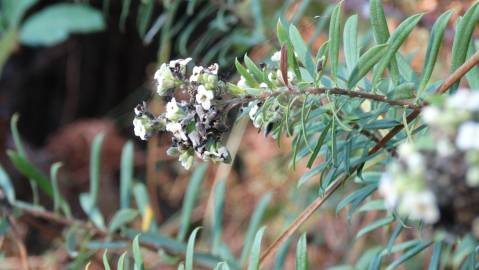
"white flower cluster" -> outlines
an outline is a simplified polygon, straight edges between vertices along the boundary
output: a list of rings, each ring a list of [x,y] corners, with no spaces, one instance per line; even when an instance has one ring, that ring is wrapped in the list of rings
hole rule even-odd
[[[230,158],[227,150],[221,143],[222,136],[227,130],[224,116],[220,111],[225,107],[218,102],[218,96],[223,92],[224,84],[218,80],[218,63],[207,68],[200,66],[195,66],[192,70],[191,75],[187,77],[188,70],[187,66],[191,58],[175,60],[162,64],[156,72],[154,78],[157,83],[157,93],[169,100],[166,106],[166,112],[157,117],[146,111],[145,105],[139,105],[135,110],[136,116],[133,122],[135,134],[145,140],[160,131],[169,131],[172,135],[172,147],[168,150],[168,154],[178,156],[181,163],[187,170],[192,166],[195,152],[200,159],[227,162]],[[178,89],[189,95],[189,99],[178,101],[175,97]]]
[[[460,227],[469,230],[474,222],[479,220],[479,210],[467,210],[468,202],[475,201],[479,191],[479,91],[458,90],[458,92],[442,101],[425,107],[421,115],[423,120],[430,128],[430,133],[418,139],[414,143],[410,142],[400,145],[398,152],[398,158],[389,164],[379,183],[379,192],[384,198],[388,208],[397,210],[398,214],[413,220],[422,221],[428,224],[442,224],[446,227],[455,228]],[[464,210],[468,213],[459,213]]]

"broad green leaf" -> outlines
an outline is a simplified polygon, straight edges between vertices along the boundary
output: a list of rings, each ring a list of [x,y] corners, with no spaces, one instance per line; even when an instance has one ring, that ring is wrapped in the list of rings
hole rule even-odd
[[[194,250],[195,242],[197,233],[201,228],[199,227],[197,228],[195,228],[189,237],[187,245],[185,260],[185,270],[193,270]]]
[[[108,228],[111,233],[115,232],[117,230],[124,225],[133,221],[138,215],[138,211],[134,210],[135,209],[123,208],[125,209],[121,209],[115,213],[111,220]]]
[[[94,139],[92,143],[90,155],[90,169],[89,167],[90,175],[90,191],[89,198],[91,205],[91,207],[95,207],[99,189],[100,183],[100,174],[101,148],[104,137],[104,134],[97,134]]]
[[[330,21],[329,34],[329,58],[331,65],[331,69],[333,80],[336,81],[339,63],[339,52],[340,48],[341,30],[341,10],[342,2],[339,2],[332,12]]]
[[[469,72],[466,73],[466,78],[468,82],[470,89],[479,89],[479,68],[476,64],[476,66],[472,68]],[[477,52],[477,50],[471,42],[471,45],[469,46],[468,53],[468,58],[472,57],[473,54]]]
[[[386,68],[391,62],[395,57],[400,47],[404,42],[410,33],[414,28],[422,17],[424,14],[417,14],[410,17],[403,21],[392,34],[388,41],[388,48],[386,53],[382,59],[379,63],[374,73],[373,80],[373,85],[376,85]]]
[[[191,215],[200,191],[201,185],[204,179],[204,176],[207,168],[207,164],[205,163],[197,167],[193,173],[190,179],[183,201],[181,215],[181,223],[177,238],[178,241],[183,241],[185,238],[190,226]]]
[[[370,22],[372,27],[375,40],[377,44],[382,44],[386,43],[389,38],[389,33],[388,26],[384,12],[384,8],[383,5],[382,0],[370,0],[369,3],[369,8]]]
[[[244,61],[246,66],[248,69],[254,76],[256,80],[257,81],[264,82],[268,83],[269,82],[266,77],[265,73],[257,66],[256,65],[246,54],[244,57]]]
[[[296,270],[307,270],[308,268],[308,259],[307,246],[307,242],[306,233],[304,233],[300,238],[297,244],[296,255]]]
[[[249,223],[247,231],[244,237],[243,247],[240,259],[241,264],[245,264],[244,263],[247,257],[250,252],[254,240],[255,234],[258,229],[262,219],[266,211],[268,205],[272,197],[271,193],[264,194],[256,206],[252,216]]]
[[[432,28],[427,50],[425,59],[423,67],[422,76],[421,80],[419,84],[419,88],[418,93],[422,92],[426,87],[429,81],[433,71],[438,56],[439,50],[441,46],[444,33],[451,16],[453,15],[452,11],[447,11],[440,16],[434,24]]]
[[[456,27],[456,35],[455,33],[452,49],[452,55],[451,72],[455,71],[465,62],[469,44],[474,30],[479,22],[479,2],[477,2],[468,9],[462,18],[458,19]],[[459,81],[451,87],[451,91],[455,92],[459,86]]]
[[[54,206],[54,210],[56,213],[60,209],[61,201],[61,197],[60,192],[58,186],[58,180],[57,178],[59,169],[61,168],[62,164],[61,162],[57,162],[52,165],[50,171],[50,176],[53,194]]]
[[[1,189],[4,193],[9,203],[12,204],[15,202],[15,191],[14,189],[10,178],[1,165],[0,166],[0,187]]]
[[[280,19],[278,19],[276,27],[278,41],[279,41],[281,45],[283,45],[289,43],[289,38],[288,33],[285,28],[285,27]]]
[[[382,59],[386,52],[388,45],[386,44],[380,44],[382,45],[377,45],[371,48],[367,51],[360,57],[356,66],[351,73],[348,82],[348,88],[353,89],[359,81],[363,79],[366,75],[374,66],[378,62]]]
[[[406,261],[419,253],[431,245],[432,242],[421,242],[414,247],[410,249],[387,267],[386,270],[391,270],[395,269],[399,266]]]
[[[358,43],[358,15],[354,15],[349,17],[344,26],[343,39],[344,54],[347,68],[348,72],[348,77],[356,65],[359,59],[359,53],[360,49]]]
[[[315,66],[310,52],[307,45],[304,41],[300,33],[297,28],[293,25],[290,25],[289,32],[290,39],[296,53],[299,59],[303,64],[311,77],[314,77],[315,73]]]
[[[70,34],[77,33],[89,33],[101,31],[105,29],[105,23],[101,12],[87,5],[82,4],[64,3],[60,3],[49,6],[29,17],[22,26],[20,30],[20,40],[22,44],[33,46],[41,45],[46,46],[51,46],[60,43],[67,39]]]
[[[264,233],[266,228],[262,226],[258,231],[255,236],[251,250],[249,257],[249,259],[248,270],[259,270],[259,264],[261,252],[261,244]]]
[[[138,234],[133,240],[132,247],[133,256],[134,260],[134,264],[135,270],[144,270],[144,265],[142,257],[141,252],[139,241],[140,234],[139,236]]]
[[[221,179],[217,184],[214,190],[214,209],[212,217],[212,252],[216,255],[220,253],[221,235],[222,234],[224,203],[226,189],[225,186],[225,181]]]
[[[394,217],[390,216],[383,218],[377,220],[361,229],[356,235],[356,238],[359,238],[367,233],[382,227],[387,225],[393,222],[394,221]]]
[[[133,163],[134,147],[132,142],[128,141],[124,146],[122,150],[121,160],[120,177],[120,208],[128,208],[130,205],[130,198],[132,186],[133,176]]]
[[[107,254],[107,250],[105,250],[103,255],[102,259],[104,270],[111,270],[111,269],[108,259]]]
[[[2,10],[0,10],[5,20],[10,28],[15,28],[19,25],[22,18],[27,10],[38,2],[38,0],[2,0],[0,3]]]

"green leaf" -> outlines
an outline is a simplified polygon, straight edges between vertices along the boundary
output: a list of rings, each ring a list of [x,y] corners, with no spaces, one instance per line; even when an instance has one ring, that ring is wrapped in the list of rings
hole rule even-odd
[[[313,164],[322,146],[330,128],[332,123],[331,119],[326,126],[321,133],[321,134],[310,157],[307,164],[307,167],[310,168]]]
[[[237,70],[240,74],[240,75],[244,77],[247,83],[250,87],[257,87],[258,85],[258,84],[251,74],[248,71],[238,60],[236,57],[235,61],[235,65]]]
[[[440,261],[441,257],[442,249],[443,244],[442,241],[436,241],[433,246],[433,249],[431,259],[429,265],[429,270],[439,270],[440,268]]]
[[[367,51],[360,57],[356,66],[353,70],[348,80],[348,88],[350,89],[354,88],[359,81],[363,79],[366,75],[374,66],[378,62],[382,59],[387,50],[387,44],[380,44],[382,45],[377,45],[371,48]]]
[[[455,33],[452,49],[452,54],[451,73],[455,71],[465,62],[469,44],[473,33],[476,26],[479,22],[479,2],[477,2],[469,8],[461,19],[458,19],[456,27],[456,35]],[[451,91],[455,92],[459,86],[459,81],[451,87]]]
[[[130,196],[132,187],[133,175],[133,163],[134,147],[132,142],[128,141],[124,146],[122,150],[121,160],[120,177],[120,208],[128,208],[130,205]]]
[[[343,43],[345,59],[348,72],[349,76],[356,65],[359,59],[359,53],[360,49],[358,43],[358,15],[354,15],[349,17],[345,24],[344,28],[343,37]]]
[[[20,40],[22,44],[33,46],[39,45],[50,46],[60,43],[67,39],[70,34],[77,33],[89,33],[101,31],[105,29],[105,23],[101,12],[87,5],[82,4],[60,3],[48,7],[36,13],[28,18],[22,26],[20,30]]]
[[[193,173],[190,179],[183,201],[181,215],[181,223],[177,238],[178,241],[182,241],[184,240],[189,229],[192,211],[195,204],[200,191],[201,185],[204,179],[204,176],[207,168],[207,164],[205,163],[199,166]]]
[[[387,216],[387,217],[379,219],[361,229],[356,235],[356,239],[359,238],[367,233],[387,225],[393,222],[394,221],[394,217],[390,216]]]
[[[121,31],[124,31],[125,29],[126,20],[129,14],[131,2],[131,0],[122,0],[122,5],[120,17],[119,22],[119,27]]]
[[[373,30],[373,34],[377,44],[382,44],[386,43],[389,38],[389,33],[388,26],[384,12],[384,8],[383,5],[382,0],[370,0],[369,3],[369,8],[370,22]]]
[[[142,270],[144,269],[144,265],[142,257],[141,252],[139,241],[140,234],[139,236],[139,234],[133,239],[132,248],[135,270]]]
[[[373,85],[376,85],[386,68],[391,62],[395,57],[400,47],[404,42],[410,33],[414,28],[422,17],[424,14],[417,14],[410,17],[403,21],[392,34],[388,41],[389,46],[386,53],[380,62],[375,71],[373,77]]]
[[[243,265],[250,251],[254,240],[256,230],[257,231],[269,203],[271,201],[272,195],[271,193],[267,193],[261,197],[260,201],[256,206],[252,216],[249,223],[247,231],[244,237],[244,243],[240,259],[241,264]]]
[[[10,178],[1,165],[0,166],[0,187],[3,192],[4,192],[7,199],[10,204],[13,204],[15,201],[15,191],[14,189]]]
[[[109,232],[113,233],[124,225],[133,221],[138,215],[138,211],[134,210],[135,209],[123,208],[125,209],[121,209],[115,213],[110,222],[109,227]]]
[[[105,250],[102,258],[104,270],[111,270],[111,267],[110,267],[107,255],[107,250]]]
[[[0,3],[2,15],[4,16],[6,21],[8,22],[8,26],[13,29],[19,25],[22,18],[27,10],[38,2],[38,0],[2,0]]]
[[[140,37],[144,38],[147,29],[150,22],[153,10],[155,0],[142,0],[140,6],[138,7],[137,22],[137,26]]]
[[[329,32],[329,57],[331,65],[331,69],[333,80],[336,80],[337,76],[338,69],[339,63],[340,37],[341,39],[341,11],[342,1],[335,6],[332,12],[330,23]]]
[[[396,268],[406,261],[419,253],[431,245],[432,242],[421,242],[409,250],[397,259],[386,268],[386,270],[392,270]]]
[[[53,189],[51,184],[47,176],[46,176],[37,168],[27,160],[20,154],[14,151],[8,150],[7,154],[15,167],[25,176],[36,183],[43,192],[45,192],[48,196],[53,197]]]
[[[17,151],[22,157],[27,158],[25,149],[21,140],[21,138],[18,129],[19,114],[15,113],[12,117],[10,122],[10,126],[15,146]]]
[[[187,245],[185,260],[185,270],[193,270],[193,266],[194,248],[195,244],[196,236],[198,232],[201,228],[199,227],[197,228],[195,228],[189,237]]]
[[[127,252],[124,252],[120,257],[118,260],[117,265],[117,270],[124,270],[125,257],[127,256]]]
[[[310,52],[300,33],[297,28],[293,25],[290,25],[289,32],[290,39],[296,53],[299,59],[303,64],[306,68],[311,77],[314,77],[315,71],[315,66]]]
[[[212,217],[212,253],[217,256],[220,252],[221,246],[220,247],[221,242],[221,238],[223,222],[224,200],[226,190],[225,189],[225,181],[221,179],[217,184],[214,190],[214,209]]]
[[[61,198],[60,192],[58,186],[58,182],[57,178],[58,172],[62,165],[62,163],[61,162],[57,162],[52,165],[50,171],[51,184],[52,186],[54,205],[54,212],[59,212],[57,211],[60,209],[61,201],[62,203]]]
[[[100,170],[101,152],[101,148],[104,137],[104,134],[101,133],[96,135],[93,141],[90,154],[90,191],[89,198],[91,205],[89,206],[95,207],[98,194],[100,182]]]
[[[14,51],[17,45],[17,34],[18,34],[16,29],[10,29],[5,31],[1,31],[1,28],[0,31],[2,34],[0,38],[0,74],[2,74],[3,67],[6,62],[10,56]]]
[[[85,213],[86,213],[91,221],[98,227],[102,229],[106,228],[105,227],[104,219],[100,211],[95,205],[90,197],[90,193],[82,193],[79,198],[80,200],[80,205]]]
[[[359,208],[359,212],[378,211],[382,210],[386,210],[388,208],[386,208],[384,200],[380,199],[375,199],[377,200],[371,200],[367,202]]]
[[[470,71],[466,73],[466,78],[468,82],[470,89],[479,89],[479,67],[475,66]],[[468,53],[467,57],[470,58],[477,50],[471,42],[471,45],[469,46]]]
[[[285,28],[285,27],[280,19],[278,19],[276,27],[277,32],[277,36],[278,40],[282,46],[283,45],[289,43],[289,38],[288,33]]]
[[[452,11],[447,11],[440,16],[434,24],[432,28],[428,46],[426,54],[422,73],[422,77],[419,86],[419,92],[423,91],[426,87],[429,81],[433,71],[438,56],[439,50],[442,44],[442,41],[445,30],[452,14]]]
[[[244,57],[244,61],[246,66],[248,69],[254,76],[256,80],[257,81],[264,82],[268,82],[268,81],[264,72],[257,67],[255,63],[246,55]]]
[[[249,258],[248,270],[259,270],[259,264],[261,252],[261,244],[264,233],[266,228],[263,225],[263,227],[259,229],[255,236],[251,250],[251,252]]]
[[[403,226],[400,221],[396,226],[391,235],[388,241],[387,246],[387,252],[389,255],[392,251],[394,244],[396,240],[399,236],[403,228]]]
[[[304,233],[300,238],[297,244],[296,255],[296,270],[307,270],[308,268],[308,261],[307,246],[307,242],[306,233]]]

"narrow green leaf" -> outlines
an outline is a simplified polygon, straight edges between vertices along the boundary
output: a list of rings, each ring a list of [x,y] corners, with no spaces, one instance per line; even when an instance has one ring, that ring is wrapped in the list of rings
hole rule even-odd
[[[414,247],[409,250],[400,257],[397,259],[386,268],[386,270],[391,270],[395,269],[399,266],[406,261],[419,253],[425,249],[433,243],[431,242],[425,242],[427,243],[421,242]]]
[[[117,270],[124,270],[125,258],[127,254],[127,252],[124,252],[120,257],[118,260],[117,265]]]
[[[189,237],[187,245],[185,260],[185,270],[193,270],[193,264],[194,248],[195,244],[196,236],[198,232],[201,228],[199,227],[197,228],[195,228]]]
[[[396,226],[391,235],[388,241],[387,246],[387,253],[389,254],[391,253],[394,246],[394,244],[397,239],[402,231],[403,227],[403,226],[400,221]]]
[[[91,205],[89,206],[95,207],[98,194],[100,182],[100,170],[101,152],[101,148],[104,137],[104,134],[99,134],[95,136],[92,145],[90,155],[90,192],[89,197]]]
[[[214,209],[212,219],[212,253],[217,256],[220,252],[221,246],[220,247],[221,242],[221,238],[223,222],[224,201],[226,189],[225,186],[225,181],[221,179],[217,184],[214,191]]]
[[[47,7],[29,17],[22,25],[20,29],[20,40],[22,44],[33,46],[51,46],[60,43],[67,39],[70,34],[79,33],[90,33],[104,30],[105,24],[102,13],[98,10],[84,4],[64,3],[58,3]]]
[[[17,29],[12,29],[4,30],[0,29],[0,30],[2,34],[0,38],[0,74],[2,73],[3,67],[6,62],[10,56],[15,50],[17,46]],[[0,13],[0,20],[2,19]],[[0,28],[1,28],[1,23],[0,24]]]
[[[247,231],[244,237],[244,243],[240,259],[241,264],[243,265],[247,257],[250,252],[254,239],[256,231],[257,231],[269,203],[271,201],[272,195],[271,193],[267,193],[262,196],[260,200],[256,206],[252,216],[249,223]]]
[[[58,213],[61,203],[61,197],[60,192],[58,186],[58,182],[57,178],[59,169],[61,168],[62,164],[61,162],[57,162],[52,165],[50,171],[51,184],[52,186],[54,205],[54,212]]]
[[[426,87],[429,81],[433,71],[438,56],[439,50],[441,46],[444,33],[448,23],[453,13],[452,11],[447,11],[440,16],[434,24],[432,28],[427,50],[423,68],[421,82],[420,80],[418,91],[419,93],[423,91]]]
[[[304,233],[300,238],[297,244],[296,255],[296,270],[307,270],[308,268],[308,261],[307,246],[307,242],[306,233]]]
[[[471,89],[479,89],[479,68],[476,64],[476,66],[472,68],[469,72],[466,73],[466,78],[468,82],[470,90]],[[470,58],[477,50],[474,45],[472,41],[470,47],[469,45],[468,53],[467,57]]]
[[[469,8],[461,19],[458,19],[456,27],[456,35],[455,33],[452,49],[452,54],[451,73],[458,69],[461,65],[465,62],[469,44],[473,33],[476,26],[479,22],[479,2],[477,2]],[[451,87],[451,92],[455,92],[459,86],[459,81]]]
[[[259,264],[261,252],[261,244],[264,233],[266,228],[262,226],[258,231],[255,236],[251,250],[251,252],[249,258],[248,270],[259,270]]]
[[[304,41],[300,33],[297,28],[293,25],[290,25],[289,32],[290,39],[294,49],[299,59],[303,64],[306,68],[311,77],[314,77],[315,73],[315,66],[310,52],[307,45]]]
[[[12,117],[10,122],[10,126],[15,146],[18,153],[25,158],[27,158],[25,149],[22,142],[18,129],[18,125],[19,117],[20,117],[18,113],[15,113]]]
[[[246,54],[244,57],[244,61],[246,66],[248,69],[254,76],[257,82],[258,81],[263,82],[267,82],[267,80],[264,72],[261,70],[259,68]]]
[[[359,81],[363,79],[366,75],[374,66],[378,62],[382,59],[387,50],[387,44],[380,44],[382,45],[377,45],[371,48],[362,55],[359,59],[357,64],[353,70],[348,80],[348,88],[353,89]]]
[[[251,74],[248,71],[238,60],[236,57],[235,61],[235,65],[237,70],[240,74],[240,75],[244,77],[247,83],[250,87],[254,87],[258,86],[258,84]]]
[[[348,77],[356,65],[359,59],[359,51],[360,49],[358,43],[358,15],[354,15],[349,17],[345,24],[344,28],[343,37],[343,43],[345,59],[348,72]]]
[[[193,173],[189,181],[188,187],[183,200],[181,215],[181,223],[177,238],[178,241],[182,241],[184,240],[189,229],[192,211],[195,204],[200,191],[201,185],[204,179],[204,175],[206,171],[207,167],[206,163],[199,166]]]
[[[3,192],[4,192],[7,199],[10,204],[13,204],[15,201],[15,191],[14,189],[10,178],[1,165],[0,163],[0,187]]]
[[[138,211],[134,210],[135,209],[123,208],[125,209],[121,209],[115,213],[110,222],[109,227],[109,232],[113,233],[114,232],[124,225],[133,221],[138,215]]]
[[[321,134],[313,151],[308,161],[307,166],[309,168],[311,168],[321,148],[324,143],[324,141],[332,124],[332,120],[330,120],[326,126],[321,133]]]
[[[141,251],[140,247],[139,240],[140,235],[139,234],[133,239],[132,248],[135,270],[144,270],[144,265],[141,253]]]
[[[98,208],[93,204],[89,193],[82,193],[79,198],[80,200],[80,205],[83,210],[88,216],[91,221],[98,227],[104,230],[105,226],[105,225],[103,216]]]
[[[383,58],[379,63],[374,73],[373,78],[373,85],[376,85],[386,68],[391,62],[395,57],[400,47],[404,42],[410,33],[414,28],[422,17],[424,14],[417,14],[408,18],[402,22],[392,34],[388,41],[389,46],[386,53]]]
[[[336,126],[336,118],[334,118],[330,121],[332,122],[331,127],[331,149],[332,161],[333,167],[337,167],[337,145]]]
[[[102,258],[104,270],[111,270],[111,269],[108,259],[107,254],[107,250],[105,250]]]
[[[336,80],[338,71],[339,61],[340,40],[341,38],[341,11],[342,1],[337,4],[337,5],[332,12],[330,23],[329,32],[329,57],[331,65],[331,69],[333,80]]]
[[[283,45],[289,43],[289,38],[288,33],[285,28],[285,27],[280,19],[278,19],[276,27],[278,41],[279,41],[281,45]]]
[[[137,26],[140,37],[144,37],[149,24],[151,19],[152,14],[155,1],[153,0],[144,0],[140,2],[140,5],[138,9],[137,22]]]
[[[367,233],[382,227],[387,225],[393,222],[394,221],[394,217],[390,216],[383,218],[377,220],[361,229],[356,235],[356,239],[359,238]]]
[[[122,4],[120,17],[119,22],[119,27],[121,31],[124,31],[125,29],[126,20],[129,14],[131,2],[131,0],[122,0]]]
[[[442,249],[443,244],[442,241],[436,241],[433,246],[433,249],[431,259],[429,265],[429,270],[439,270],[440,268],[440,261],[441,257]]]
[[[132,142],[128,141],[124,146],[122,150],[121,160],[120,177],[120,208],[128,208],[130,205],[130,196],[132,187],[133,175],[133,163],[134,147]]]

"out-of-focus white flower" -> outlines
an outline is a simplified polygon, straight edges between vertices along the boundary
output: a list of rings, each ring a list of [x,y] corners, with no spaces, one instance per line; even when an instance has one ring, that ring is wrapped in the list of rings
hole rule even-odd
[[[279,62],[281,58],[281,51],[276,51],[271,57],[271,61],[275,62]]]
[[[436,124],[440,120],[440,116],[441,112],[440,111],[437,107],[431,106],[427,106],[427,107],[423,109],[421,114],[423,119],[425,122],[426,123],[432,125]]]
[[[417,172],[423,170],[424,166],[424,159],[420,152],[417,151],[413,144],[409,143],[404,143],[400,145],[398,149],[398,153],[400,158],[405,161],[409,169],[414,171]]]
[[[471,187],[479,187],[479,167],[470,167],[467,172],[466,179],[466,183]]]
[[[146,140],[147,138],[147,127],[144,125],[146,124],[144,120],[144,119],[137,117],[133,119],[134,131],[135,136],[141,137],[139,138],[142,140]]]
[[[164,95],[167,90],[175,87],[175,83],[176,79],[175,79],[173,74],[168,66],[164,63],[160,67],[154,74],[154,78],[157,82],[157,91],[159,95]]]
[[[254,106],[252,106],[249,112],[249,116],[251,120],[254,120],[257,112],[258,112],[259,107],[256,103]]]
[[[178,65],[181,66],[185,66],[193,59],[191,58],[185,58],[187,59],[182,59],[172,60],[169,62],[169,66],[170,68],[174,68]]]
[[[421,220],[428,224],[432,224],[438,221],[440,216],[439,210],[436,204],[436,200],[434,195],[431,191],[427,190],[426,191],[416,192],[407,192],[403,195],[401,200],[399,209],[399,213],[408,217],[414,220]]]
[[[239,81],[237,82],[237,86],[242,88],[246,88],[250,86],[247,83],[246,79],[242,76],[241,76]]]
[[[175,137],[182,140],[187,140],[187,137],[180,123],[175,122],[171,122],[166,124],[166,130],[172,133],[174,137]]]
[[[459,149],[464,151],[471,150],[479,150],[479,123],[478,123],[470,121],[464,123],[459,127],[458,132],[456,139],[456,144]]]
[[[189,170],[191,167],[193,163],[194,156],[193,155],[190,151],[183,151],[179,156],[179,160],[182,166],[187,170]]]
[[[211,101],[214,97],[214,95],[213,91],[208,90],[202,85],[201,84],[198,88],[198,92],[196,95],[196,100],[199,105],[200,103],[204,110],[209,110],[211,106]]]
[[[194,68],[193,66],[192,75],[190,77],[189,81],[192,82],[198,82],[198,80],[200,76],[203,72],[204,68],[201,66],[195,66]]]
[[[455,149],[452,143],[447,139],[439,139],[437,142],[436,147],[438,154],[443,157],[449,156],[455,153]]]
[[[166,118],[172,121],[176,121],[181,116],[180,109],[178,106],[178,105],[175,98],[173,98],[167,103],[166,108]]]
[[[446,104],[448,107],[466,110],[471,111],[478,111],[479,109],[479,92],[477,91],[471,91],[463,89],[461,89],[447,99]]]
[[[378,189],[379,193],[383,196],[385,201],[385,205],[390,209],[394,208],[395,207],[397,203],[399,198],[399,194],[398,190],[390,173],[383,173],[383,174],[379,183]]]
[[[293,83],[296,79],[296,75],[291,71],[288,70],[287,75],[289,84]],[[285,84],[281,71],[281,70],[278,69],[276,74],[279,82]]]
[[[268,87],[269,86],[265,83],[264,82],[260,83],[259,87],[262,88],[267,89]]]

